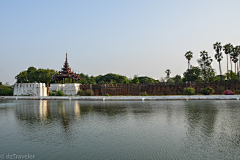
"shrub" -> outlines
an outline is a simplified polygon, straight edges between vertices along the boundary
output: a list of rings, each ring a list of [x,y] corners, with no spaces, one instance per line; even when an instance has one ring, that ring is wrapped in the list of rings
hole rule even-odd
[[[147,95],[146,91],[142,93],[141,92],[141,96],[148,96],[148,93]]]
[[[49,96],[56,96],[56,94],[57,90],[51,90],[53,91],[49,91]]]
[[[195,93],[195,89],[191,87],[186,87],[188,88],[184,88],[183,93],[185,95],[194,95]]]
[[[85,91],[85,95],[88,96],[93,96],[94,94],[92,90],[88,89],[89,90]]]
[[[221,94],[224,92],[225,88],[226,87],[220,86],[218,90],[218,93]]]
[[[58,90],[55,95],[58,96],[64,96],[66,95],[62,92],[64,91]]]
[[[49,92],[49,96],[55,96],[55,93],[54,93],[50,91]]]
[[[3,85],[1,83],[0,88],[0,96],[12,96],[13,94],[13,88],[9,87],[11,86]]]
[[[178,89],[177,91],[177,95],[180,95],[181,93]]]
[[[82,91],[84,90],[80,89],[77,94],[77,95],[82,96],[93,96],[94,94],[92,90],[88,89],[87,91]]]
[[[235,90],[235,94],[240,94],[240,90]]]
[[[49,92],[49,96],[65,96],[65,95],[62,90],[53,90]]]
[[[110,96],[108,93],[104,96]]]
[[[209,95],[214,93],[214,89],[210,87],[206,87],[208,88],[202,88],[200,91],[201,94],[205,95]]]
[[[234,92],[230,90],[226,90],[221,94],[226,95],[234,95]]]
[[[81,89],[77,92],[77,95],[81,96],[85,96],[85,92]]]

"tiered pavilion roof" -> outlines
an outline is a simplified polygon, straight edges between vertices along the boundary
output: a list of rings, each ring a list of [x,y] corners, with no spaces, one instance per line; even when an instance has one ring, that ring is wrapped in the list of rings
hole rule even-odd
[[[61,71],[60,70],[58,75],[54,75],[52,81],[53,82],[58,82],[58,83],[63,80],[64,82],[66,77],[68,80],[72,79],[72,82],[77,82],[75,81],[81,80],[79,75],[71,71],[71,67],[70,69],[67,59],[67,52],[66,54],[66,58],[65,62]]]

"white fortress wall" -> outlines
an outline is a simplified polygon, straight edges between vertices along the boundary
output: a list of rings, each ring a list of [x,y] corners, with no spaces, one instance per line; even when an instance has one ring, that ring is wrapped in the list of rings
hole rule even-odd
[[[49,91],[53,92],[51,91],[56,90],[62,90],[64,94],[69,95],[73,95],[74,97],[77,93],[79,89],[79,86],[82,84],[78,83],[69,83],[65,84],[50,84]]]
[[[15,83],[14,88],[14,95],[25,95],[42,96],[47,96],[47,88],[45,84],[46,83]]]

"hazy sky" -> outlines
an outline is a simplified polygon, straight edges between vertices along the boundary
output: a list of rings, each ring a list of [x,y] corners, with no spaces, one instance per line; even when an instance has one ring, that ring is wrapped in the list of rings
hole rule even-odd
[[[72,70],[95,76],[100,74],[113,73],[124,75],[128,77],[132,77],[137,74],[139,76],[145,75],[157,79],[161,77],[166,76],[165,72],[166,68],[171,70],[171,76],[178,74],[182,75],[187,67],[187,61],[184,55],[190,49],[194,55],[191,64],[196,66],[201,51],[206,50],[214,58],[213,44],[218,41],[223,44],[230,43],[236,45],[240,44],[240,0],[168,0],[87,0],[83,1],[79,0],[74,1],[72,0],[65,1],[61,0],[41,1],[23,0],[0,0],[0,81],[4,83],[8,82],[12,85],[15,81],[15,75],[31,66],[38,68],[48,68],[60,70],[65,60],[65,54],[67,50],[69,63]],[[222,69],[225,74],[226,70],[226,58],[224,53],[224,58],[222,62]],[[214,59],[213,66],[219,74],[217,61]]]

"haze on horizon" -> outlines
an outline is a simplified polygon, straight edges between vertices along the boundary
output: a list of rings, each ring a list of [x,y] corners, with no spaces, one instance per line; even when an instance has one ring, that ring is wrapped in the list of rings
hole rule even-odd
[[[44,1],[28,1],[24,0],[18,1],[14,1],[0,1],[0,69],[1,71],[0,82],[13,84],[17,74],[31,66],[38,68],[48,68],[60,70],[65,60],[65,53],[68,52],[68,60],[71,68],[76,72],[95,76],[100,74],[113,73],[133,77],[134,75],[151,77],[157,79],[166,76],[165,72],[166,68],[171,70],[171,76],[178,74],[182,75],[187,68],[187,61],[184,55],[190,49],[193,53],[193,58],[190,64],[197,66],[197,59],[199,59],[200,51],[206,50],[213,59],[213,67],[219,75],[218,64],[214,57],[213,44],[218,41],[223,44],[230,43],[236,45],[240,45],[240,23],[239,19],[240,9],[240,0],[212,0],[192,1],[188,0],[176,1],[150,0],[146,1],[140,0],[130,0],[113,1],[107,0],[99,1],[95,0],[89,1],[64,1],[60,0]],[[224,74],[226,71],[226,57],[223,53],[222,70]]]

